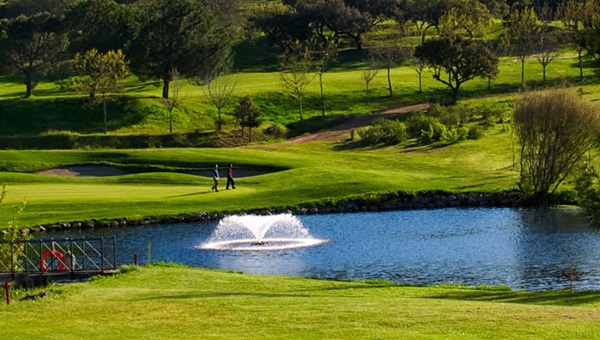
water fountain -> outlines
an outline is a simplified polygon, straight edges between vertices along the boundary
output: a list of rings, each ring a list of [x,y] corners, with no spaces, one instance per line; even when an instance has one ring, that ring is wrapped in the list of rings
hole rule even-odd
[[[328,242],[325,240],[313,238],[299,219],[291,214],[279,214],[281,215],[261,216],[254,215],[234,216],[230,216],[221,220],[213,234],[206,243],[202,244],[197,248],[207,250],[263,251],[283,250],[290,249],[316,246]]]

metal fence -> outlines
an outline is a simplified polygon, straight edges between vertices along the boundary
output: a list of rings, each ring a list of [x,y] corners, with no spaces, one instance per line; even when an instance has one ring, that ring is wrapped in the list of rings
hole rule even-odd
[[[72,239],[68,238],[59,240],[34,240],[7,242],[0,242],[0,281],[15,280],[20,277],[38,275],[38,276],[51,275],[68,277],[77,274],[85,274],[89,275],[106,273],[117,269],[116,258],[116,237],[108,239],[101,238],[89,239]]]

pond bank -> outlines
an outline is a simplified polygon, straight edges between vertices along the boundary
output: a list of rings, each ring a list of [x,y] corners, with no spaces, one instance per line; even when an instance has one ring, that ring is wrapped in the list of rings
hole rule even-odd
[[[404,210],[483,207],[493,208],[498,207],[528,207],[533,205],[526,201],[521,193],[517,192],[485,193],[462,193],[458,194],[439,191],[428,191],[416,193],[399,192],[384,194],[371,194],[334,200],[327,200],[299,205],[292,207],[288,206],[235,211],[204,212],[174,216],[152,216],[135,219],[122,218],[111,220],[98,220],[63,222],[24,228],[31,232],[38,232],[75,229],[112,228],[161,224],[190,223],[204,223],[216,221],[227,215],[244,214],[253,214],[264,215],[286,213],[298,215],[369,212]]]

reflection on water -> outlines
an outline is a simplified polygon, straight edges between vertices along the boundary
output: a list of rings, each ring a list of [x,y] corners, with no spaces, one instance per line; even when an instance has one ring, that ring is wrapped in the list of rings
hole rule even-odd
[[[600,289],[600,236],[595,229],[586,226],[585,219],[573,210],[483,209],[445,209],[439,210],[307,216],[299,217],[314,237],[328,239],[329,243],[317,247],[273,252],[219,252],[194,249],[209,238],[216,224],[160,226],[61,233],[65,236],[105,237],[115,235],[120,252],[118,259],[121,264],[131,263],[132,253],[137,252],[145,261],[147,244],[152,243],[152,261],[174,262],[194,266],[256,273],[341,279],[381,279],[413,284],[459,283],[469,285],[505,285],[514,288],[537,289],[556,289],[569,287],[569,281],[560,274],[573,265],[581,274],[581,280],[573,284],[580,289]]]

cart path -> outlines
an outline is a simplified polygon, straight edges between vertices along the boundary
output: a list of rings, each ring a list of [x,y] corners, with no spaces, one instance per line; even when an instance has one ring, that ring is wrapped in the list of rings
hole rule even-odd
[[[328,141],[337,141],[345,139],[349,137],[350,130],[365,127],[371,125],[373,121],[378,118],[393,118],[417,111],[421,111],[429,109],[431,105],[430,103],[419,104],[399,107],[373,114],[358,117],[329,129],[306,135],[281,143],[283,145],[303,144],[304,143]]]

